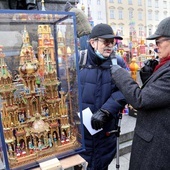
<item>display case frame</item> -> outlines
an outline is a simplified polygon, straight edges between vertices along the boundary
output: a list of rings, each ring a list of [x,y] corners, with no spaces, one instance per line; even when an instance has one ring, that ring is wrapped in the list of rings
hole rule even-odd
[[[78,45],[76,31],[76,18],[74,13],[68,12],[40,11],[8,10],[0,10],[0,22],[1,26],[0,30],[1,38],[4,38],[0,42],[0,71],[0,94],[2,98],[0,102],[1,116],[0,127],[1,141],[2,145],[1,150],[3,156],[2,161],[5,169],[17,170],[18,169],[30,169],[39,166],[39,163],[56,157],[60,159],[82,152],[85,148],[84,143],[84,138],[82,118],[80,88],[79,84],[78,49]],[[77,115],[80,111],[80,117]],[[63,32],[66,34],[63,36]]]

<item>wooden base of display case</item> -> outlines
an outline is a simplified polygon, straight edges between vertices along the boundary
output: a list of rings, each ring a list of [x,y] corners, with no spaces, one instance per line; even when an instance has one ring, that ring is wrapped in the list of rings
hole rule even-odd
[[[57,158],[51,159],[51,160],[40,163],[40,167],[39,168],[35,168],[31,170],[74,170],[74,167],[77,166],[82,167],[81,170],[86,170],[87,166],[87,163],[80,155],[76,154],[78,155],[71,156],[67,158],[63,159],[59,161]]]

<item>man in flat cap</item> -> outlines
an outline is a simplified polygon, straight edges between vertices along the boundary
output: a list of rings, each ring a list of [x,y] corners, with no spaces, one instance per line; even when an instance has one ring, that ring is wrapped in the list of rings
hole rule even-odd
[[[111,71],[113,80],[125,97],[127,102],[131,105],[138,111],[137,120],[134,135],[132,148],[130,162],[129,170],[169,170],[170,168],[170,109],[170,17],[167,17],[160,22],[154,34],[149,36],[146,40],[155,40],[157,50],[160,60],[158,64],[155,68],[152,74],[144,83],[141,88],[131,77],[128,73],[121,68],[117,66],[112,66]]]

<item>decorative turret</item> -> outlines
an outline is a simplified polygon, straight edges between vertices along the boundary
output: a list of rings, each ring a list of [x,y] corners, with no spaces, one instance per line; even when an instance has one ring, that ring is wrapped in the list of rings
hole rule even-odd
[[[5,56],[5,55],[2,51],[2,46],[0,46],[0,86],[3,86],[7,84],[10,85],[12,84],[12,77],[7,68],[7,66],[4,60]]]
[[[3,109],[2,110],[2,124],[3,122],[5,140],[7,144],[10,142],[14,142],[15,140],[15,139],[12,132],[13,126],[14,126],[18,124],[18,116],[17,111],[18,113],[18,108],[14,101],[14,93],[16,89],[12,83],[12,77],[7,68],[7,66],[4,60],[5,56],[5,55],[2,51],[2,46],[0,46],[0,94],[2,99],[1,103],[2,102]]]
[[[25,86],[32,92],[34,91],[35,93],[36,79],[36,74],[38,70],[39,67],[38,62],[35,56],[32,46],[30,45],[28,32],[27,31],[25,27],[24,26],[23,39],[23,44],[21,49],[20,58],[20,64],[19,69],[21,76],[24,81]]]
[[[38,28],[38,58],[40,67],[39,70],[39,74],[42,78],[44,75],[44,70],[46,70],[45,66],[47,63],[48,61],[48,66],[50,63],[50,67],[47,67],[49,68],[51,67],[56,68],[55,56],[53,55],[55,54],[54,49],[54,39],[51,32],[51,27],[48,25],[39,25]]]

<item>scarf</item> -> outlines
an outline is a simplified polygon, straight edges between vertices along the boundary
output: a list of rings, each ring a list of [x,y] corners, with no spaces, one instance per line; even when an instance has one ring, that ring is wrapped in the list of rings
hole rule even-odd
[[[155,67],[154,72],[157,70],[163,65],[167,62],[170,61],[170,56],[160,59],[160,63]]]

